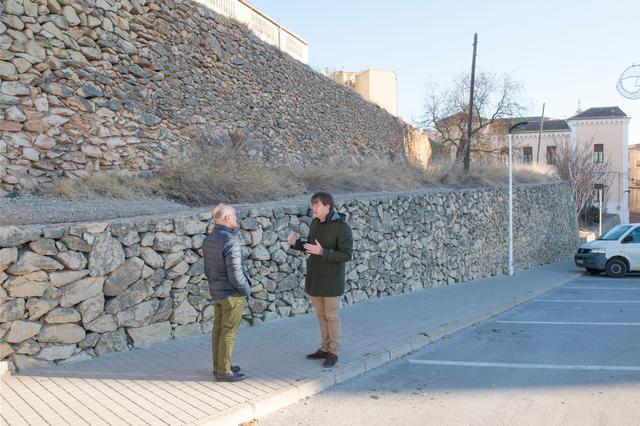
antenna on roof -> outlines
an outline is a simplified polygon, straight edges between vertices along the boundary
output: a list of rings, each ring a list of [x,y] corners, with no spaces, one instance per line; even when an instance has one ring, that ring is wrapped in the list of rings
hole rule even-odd
[[[578,104],[577,113],[580,113],[582,111],[581,108],[581,101],[582,100],[578,99]]]
[[[618,93],[622,96],[629,99],[640,99],[640,65],[633,64],[622,72],[618,80],[616,86]]]

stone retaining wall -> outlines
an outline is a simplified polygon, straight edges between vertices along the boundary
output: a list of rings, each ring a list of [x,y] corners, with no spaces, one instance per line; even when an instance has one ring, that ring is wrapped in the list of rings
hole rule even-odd
[[[100,223],[0,228],[0,358],[9,360],[12,368],[26,369],[54,363],[84,360],[111,352],[131,349],[170,339],[210,332],[213,310],[203,270],[202,241],[212,226],[210,210],[189,214],[116,220]],[[507,260],[507,201],[505,189],[471,189],[454,191],[427,190],[388,194],[359,194],[338,201],[339,210],[348,214],[354,237],[354,259],[348,265],[347,290],[342,299],[343,305],[435,286],[448,285],[505,272]],[[240,232],[247,268],[254,285],[244,316],[245,325],[307,313],[311,307],[303,292],[304,256],[288,250],[286,239],[292,225],[306,234],[310,219],[306,200],[239,206]],[[577,228],[568,185],[559,183],[517,187],[515,209],[515,267],[524,268],[565,259],[574,253],[577,243]]]
[[[425,136],[384,110],[257,38],[245,27],[188,0],[3,0],[0,4],[0,196],[14,190],[28,190],[59,176],[85,178],[97,170],[125,170],[136,171],[154,169],[169,156],[185,150],[192,139],[222,149],[231,145],[233,133],[246,135],[248,153],[259,160],[274,164],[289,162],[308,164],[336,158],[409,158],[424,163],[429,160],[430,148]]]

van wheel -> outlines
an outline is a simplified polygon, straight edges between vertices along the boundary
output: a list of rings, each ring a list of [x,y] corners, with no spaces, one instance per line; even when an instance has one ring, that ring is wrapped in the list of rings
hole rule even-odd
[[[623,276],[627,273],[627,268],[625,262],[619,259],[612,259],[607,262],[606,267],[606,272],[608,276],[618,278]]]
[[[598,275],[602,273],[603,271],[598,269],[588,268],[586,268],[586,270],[589,274],[594,275]]]

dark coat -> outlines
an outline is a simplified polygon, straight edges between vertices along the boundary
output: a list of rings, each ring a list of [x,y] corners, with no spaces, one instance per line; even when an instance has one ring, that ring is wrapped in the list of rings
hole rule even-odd
[[[307,271],[305,279],[305,290],[310,296],[325,297],[336,297],[344,294],[346,277],[346,262],[352,259],[353,242],[351,230],[345,220],[345,215],[333,211],[328,214],[326,221],[321,223],[317,218],[312,221],[308,237],[308,242],[314,245],[317,240],[323,248],[323,256],[309,255],[307,262]],[[298,250],[303,250],[303,244],[307,242],[300,238],[292,248]]]
[[[251,283],[243,267],[240,242],[234,230],[228,227],[222,225],[216,224],[213,230],[203,241],[203,255],[206,274],[212,298],[217,300],[226,298],[232,296],[242,295],[247,296],[251,294]]]

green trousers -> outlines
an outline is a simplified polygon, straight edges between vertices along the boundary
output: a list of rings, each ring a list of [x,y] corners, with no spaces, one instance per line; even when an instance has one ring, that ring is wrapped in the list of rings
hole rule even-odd
[[[214,372],[221,374],[228,374],[231,370],[231,363],[232,353],[245,304],[245,296],[231,296],[224,299],[214,300],[214,318],[212,334],[212,347]]]

